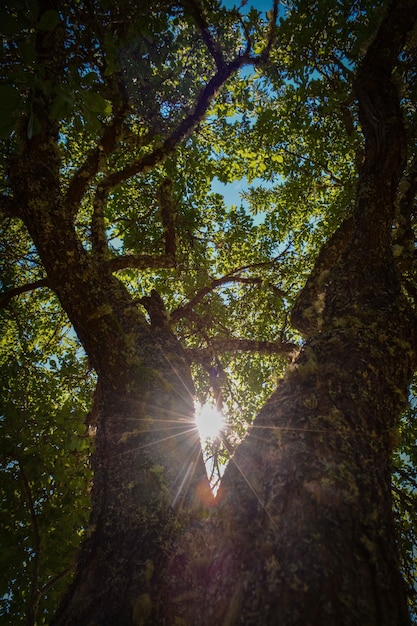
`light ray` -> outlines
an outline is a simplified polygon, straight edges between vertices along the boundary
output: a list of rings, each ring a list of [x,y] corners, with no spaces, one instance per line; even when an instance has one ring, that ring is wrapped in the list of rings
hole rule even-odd
[[[275,531],[277,529],[277,525],[275,520],[274,520],[260,496],[257,491],[243,471],[235,457],[232,457],[231,461],[236,466],[242,477],[252,492],[262,508],[270,520]]]
[[[221,433],[225,426],[225,421],[221,412],[217,410],[215,406],[212,404],[207,403],[203,405],[196,403],[195,420],[201,439],[203,443],[207,440],[213,440],[220,436]]]

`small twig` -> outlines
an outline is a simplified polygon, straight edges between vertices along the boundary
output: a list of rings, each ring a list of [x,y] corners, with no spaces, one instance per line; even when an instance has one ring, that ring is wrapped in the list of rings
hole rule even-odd
[[[43,585],[39,591],[39,595],[41,596],[48,592],[55,584],[65,577],[72,573],[73,569],[72,567],[69,567],[64,570],[55,576],[53,578]]]
[[[326,167],[322,164],[312,159],[311,158],[295,152],[289,149],[283,145],[280,145],[281,148],[285,153],[300,159],[306,162],[308,162],[313,166],[318,166],[329,178],[334,183],[339,186],[343,185],[342,181],[338,178]]]
[[[349,78],[353,78],[354,76],[354,72],[347,67],[336,55],[334,52],[330,55],[330,58],[339,68],[342,72],[346,73]]]
[[[275,257],[267,261],[263,261],[245,265],[234,269],[224,276],[217,279],[213,279],[210,284],[205,286],[196,293],[190,301],[174,310],[171,314],[171,320],[175,321],[177,319],[190,316],[195,306],[209,293],[218,287],[230,283],[255,284],[262,284],[265,280],[260,277],[242,277],[240,274],[250,269],[261,268],[273,265],[281,258],[285,256],[291,246],[291,242],[285,249],[285,250]],[[284,297],[286,295],[281,292],[280,295]]]

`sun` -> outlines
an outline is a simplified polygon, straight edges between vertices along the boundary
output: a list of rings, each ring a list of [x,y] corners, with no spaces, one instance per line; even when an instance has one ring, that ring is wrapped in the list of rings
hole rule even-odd
[[[213,404],[208,403],[203,405],[196,403],[195,414],[195,421],[202,441],[214,439],[220,435],[225,426],[224,417],[216,408]]]

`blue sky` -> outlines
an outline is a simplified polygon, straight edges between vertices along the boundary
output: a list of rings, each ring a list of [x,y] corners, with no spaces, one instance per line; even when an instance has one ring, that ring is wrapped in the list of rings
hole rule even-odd
[[[247,179],[245,177],[231,183],[225,184],[221,183],[215,178],[212,184],[212,190],[223,195],[226,203],[229,207],[233,204],[239,206],[242,202],[240,195],[241,192],[247,190],[249,186]],[[246,13],[252,8],[265,13],[273,8],[273,0],[248,0],[247,2],[243,2],[240,0],[222,0],[222,3],[225,7],[230,8],[237,7],[243,15]],[[257,180],[252,182],[252,185],[254,186],[261,181],[265,185],[264,181]],[[259,222],[262,218],[258,217]]]
[[[240,9],[243,14],[250,10],[252,7],[259,11],[264,12],[271,10],[273,6],[273,0],[256,0],[252,1],[249,1]],[[240,7],[241,3],[240,1],[232,0],[222,0],[222,4],[227,8]]]

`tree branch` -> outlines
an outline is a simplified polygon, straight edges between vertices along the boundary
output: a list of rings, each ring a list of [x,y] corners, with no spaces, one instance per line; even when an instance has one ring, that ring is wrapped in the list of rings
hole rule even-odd
[[[130,269],[148,269],[165,268],[169,269],[175,267],[175,259],[170,255],[165,254],[163,255],[155,256],[144,254],[139,255],[123,255],[114,257],[111,259],[106,260],[106,265],[112,272]]]
[[[0,293],[0,308],[6,307],[12,298],[21,294],[43,287],[49,287],[49,281],[45,278],[31,283],[10,289],[4,292]]]
[[[176,309],[171,313],[171,320],[174,321],[188,316],[195,306],[197,306],[206,295],[218,287],[221,286],[232,283],[253,284],[262,284],[263,279],[259,277],[252,277],[254,278],[229,275],[217,279],[215,279],[208,285],[199,290],[193,298],[183,306]]]
[[[91,223],[91,238],[93,255],[102,256],[108,251],[108,246],[104,218],[104,212],[105,206],[108,196],[107,190],[100,185],[98,185],[93,202],[93,213]]]
[[[376,37],[369,47],[358,69],[354,83],[354,90],[359,102],[359,115],[365,138],[365,162],[362,170],[380,172],[383,168],[390,173],[390,177],[398,177],[402,169],[406,152],[406,139],[396,86],[391,78],[391,74],[405,43],[407,35],[412,29],[417,17],[417,3],[413,0],[400,0],[393,4],[379,27]]]
[[[251,58],[246,52],[237,56],[229,63],[218,70],[202,90],[196,100],[193,111],[184,118],[173,132],[152,151],[146,154],[126,167],[107,176],[103,183],[109,190],[118,184],[140,173],[144,173],[165,159],[168,155],[172,153],[182,140],[189,136],[194,129],[204,118],[208,110],[211,103],[227,80],[243,66],[254,63],[255,59]]]
[[[99,171],[123,135],[123,125],[126,113],[126,109],[124,106],[122,109],[109,125],[105,129],[99,143],[90,152],[87,156],[84,162],[74,175],[69,184],[67,190],[65,200],[66,205],[74,218],[78,211],[79,205],[91,182],[94,177]]]
[[[319,162],[307,156],[298,153],[291,150],[282,144],[280,147],[285,153],[295,157],[309,163],[314,167],[316,166],[320,168],[329,178],[337,186],[342,186],[342,181],[338,178],[325,166]]]
[[[220,46],[212,38],[208,30],[208,25],[203,13],[196,0],[190,0],[189,4],[193,7],[194,17],[202,32],[203,38],[216,63],[217,72],[201,91],[196,100],[193,111],[184,118],[175,130],[150,152],[118,171],[113,172],[102,181],[101,185],[108,192],[118,184],[140,173],[144,173],[165,159],[195,128],[204,118],[211,103],[221,88],[230,77],[242,67],[249,64],[258,65],[265,63],[269,55],[276,33],[276,23],[278,12],[278,0],[274,0],[272,15],[269,21],[268,35],[265,48],[257,58],[249,56],[250,47],[236,57],[229,63],[225,63]],[[90,153],[84,163],[74,175],[68,187],[66,195],[66,204],[70,208],[71,214],[75,216],[80,202],[91,182],[123,134],[123,124],[126,113],[124,107],[121,112],[105,130],[100,142]]]
[[[176,258],[177,243],[176,222],[176,209],[173,200],[173,181],[167,177],[161,184],[158,191],[158,198],[162,223],[164,231],[165,241],[165,252],[166,256],[171,257],[174,261]]]
[[[238,267],[222,277],[215,279],[208,285],[199,290],[189,302],[182,306],[174,310],[171,314],[171,319],[173,321],[189,316],[195,306],[209,293],[217,287],[230,283],[255,284],[262,284],[265,280],[260,277],[242,277],[237,274],[251,269],[265,267],[272,265],[286,254],[291,245],[290,243],[279,255],[270,260],[258,262]],[[286,294],[274,286],[273,290],[284,298]]]
[[[39,595],[41,596],[45,594],[58,582],[63,578],[67,576],[72,573],[74,568],[69,567],[64,570],[52,578],[46,583],[43,585],[39,591]]]
[[[154,288],[151,292],[150,296],[144,296],[139,301],[148,313],[153,327],[165,328],[169,328],[170,321],[168,312],[166,310],[165,305],[159,293]]]
[[[191,11],[191,14],[200,30],[203,40],[208,50],[215,62],[216,66],[219,71],[223,70],[226,64],[221,46],[213,39],[209,30],[209,24],[202,5],[198,0],[184,0],[184,7],[190,7]]]
[[[190,358],[198,361],[205,360],[215,354],[231,352],[256,352],[270,355],[275,354],[286,355],[290,357],[300,348],[296,344],[289,342],[275,342],[234,338],[209,338],[210,345],[205,348],[187,348],[186,351]]]

